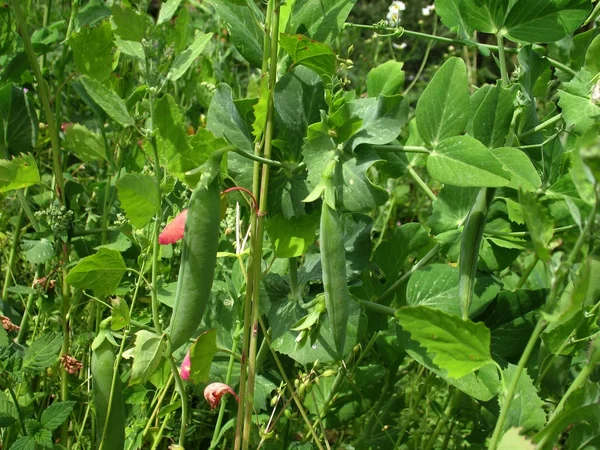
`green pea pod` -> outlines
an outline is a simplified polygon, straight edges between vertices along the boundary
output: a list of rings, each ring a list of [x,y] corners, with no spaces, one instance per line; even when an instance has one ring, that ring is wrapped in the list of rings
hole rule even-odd
[[[470,306],[472,302],[475,277],[483,234],[486,223],[489,208],[494,198],[495,192],[495,188],[482,188],[476,198],[467,218],[461,240],[461,244],[459,266],[460,271],[459,294],[463,319],[467,319]]]
[[[93,384],[93,396],[96,412],[96,423],[97,449],[101,443],[104,450],[123,450],[125,442],[125,417],[120,376],[117,377],[109,416],[109,404],[113,374],[114,374],[115,353],[112,344],[106,338],[92,351],[91,369]],[[108,415],[107,433],[102,443],[102,435]]]
[[[337,211],[330,207],[327,202],[323,200],[320,224],[320,245],[324,292],[325,296],[325,304],[331,326],[331,330],[337,352],[340,360],[343,356],[345,343],[347,324],[349,316],[349,307],[350,297],[347,284],[346,261],[343,226]]]
[[[169,329],[172,352],[176,350],[189,340],[199,325],[209,299],[214,276],[219,239],[220,227],[220,190],[218,179],[214,179],[206,188],[200,182],[192,194],[189,204],[184,234],[182,256],[176,293]]]

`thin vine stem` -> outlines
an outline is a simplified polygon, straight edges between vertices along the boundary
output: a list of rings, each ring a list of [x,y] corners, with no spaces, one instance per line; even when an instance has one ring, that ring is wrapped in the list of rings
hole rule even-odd
[[[429,40],[419,68],[413,79],[409,85],[404,91],[401,95],[405,96],[412,90],[418,81],[426,66],[432,46],[433,46],[434,40]],[[438,21],[437,23],[437,16],[434,16],[432,36],[436,35]]]

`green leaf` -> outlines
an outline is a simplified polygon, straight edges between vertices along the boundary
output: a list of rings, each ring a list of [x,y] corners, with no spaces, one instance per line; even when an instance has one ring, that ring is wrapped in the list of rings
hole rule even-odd
[[[342,202],[345,210],[352,212],[367,212],[386,202],[388,197],[387,191],[379,186],[372,183],[369,178],[368,174],[369,168],[381,160],[375,151],[369,148],[362,150],[356,150],[354,158],[345,153],[341,159],[342,167]]]
[[[111,330],[116,331],[120,330],[129,325],[130,321],[130,315],[129,308],[126,301],[120,297],[116,297],[111,299],[112,308],[111,311]]]
[[[92,26],[102,20],[111,16],[111,11],[103,0],[91,0],[86,5],[79,9],[75,22],[75,29],[78,30],[87,26]]]
[[[71,413],[76,402],[74,401],[56,401],[43,411],[40,421],[41,424],[46,430],[53,431],[63,424],[67,419]]]
[[[319,222],[319,215],[313,212],[313,214],[294,217],[287,219],[282,215],[278,215],[268,218],[266,222],[266,228],[270,239],[273,244],[276,257],[281,258],[291,258],[300,256],[304,254],[310,245],[314,243]]]
[[[405,74],[402,68],[405,63],[392,60],[390,60],[370,70],[367,76],[367,92],[369,97],[376,97],[380,95],[389,96],[400,94],[403,88],[405,79]]]
[[[456,230],[463,225],[479,191],[477,188],[461,187],[457,187],[449,185],[445,185],[440,192],[437,199],[433,201],[432,207],[433,207],[432,213],[426,223],[427,226],[431,228],[431,233],[437,235],[447,231]]]
[[[520,375],[515,394],[512,398],[504,424],[503,431],[511,427],[521,427],[528,431],[537,431],[544,427],[546,420],[546,414],[543,408],[544,403],[538,395],[537,390],[525,369]],[[509,386],[516,375],[517,365],[509,364],[507,368],[503,370],[504,382],[504,386]],[[502,389],[499,399],[500,406],[503,410],[507,392]]]
[[[10,426],[18,420],[18,413],[16,407],[8,397],[8,395],[1,391],[0,396],[0,428],[6,428]],[[0,334],[5,330],[0,326]],[[7,345],[8,343],[2,344],[0,346]]]
[[[205,383],[209,381],[211,364],[217,351],[217,336],[216,329],[212,329],[201,334],[190,348],[190,358],[191,364],[190,377],[194,383]]]
[[[9,450],[36,450],[36,440],[37,440],[35,435],[26,435],[28,436],[23,436],[16,440],[12,445]]]
[[[510,127],[514,112],[513,95],[508,89],[498,86],[485,85],[476,91],[471,98],[471,109],[473,117],[469,127],[469,133],[481,142],[487,147],[491,149],[503,146],[509,133]]]
[[[436,73],[419,98],[415,113],[419,134],[426,144],[435,147],[445,138],[458,135],[464,130],[469,120],[470,104],[465,63],[462,59],[455,57],[450,57]]]
[[[106,160],[106,151],[104,139],[100,134],[91,132],[86,126],[78,124],[73,124],[66,127],[65,133],[66,141],[66,145],[70,151],[83,161],[89,162],[93,162],[99,159]]]
[[[522,429],[513,427],[509,429],[503,434],[498,446],[498,450],[536,450],[537,446],[525,437],[520,434]]]
[[[562,116],[568,126],[573,127],[573,131],[578,134],[584,134],[597,125],[600,117],[600,105],[594,102],[591,98],[592,89],[598,79],[585,69],[583,69],[576,74],[574,79],[564,85],[564,90],[559,90],[559,100],[558,104],[562,110]]]
[[[436,14],[440,17],[443,24],[449,29],[454,31],[462,37],[467,39],[473,35],[474,30],[466,18],[466,15],[463,7],[463,1],[459,0],[435,0],[435,8]]]
[[[172,18],[179,7],[182,0],[168,0],[161,5],[159,15],[157,21],[157,27],[167,22]]]
[[[230,35],[233,43],[238,51],[249,63],[255,67],[261,67],[262,63],[264,32],[260,24],[264,23],[264,16],[261,10],[256,6],[254,2],[236,2],[225,0],[207,0],[206,2],[214,7],[218,14],[225,24]]]
[[[280,36],[280,45],[292,58],[295,65],[303,65],[313,70],[320,76],[328,79],[336,73],[336,55],[332,48],[326,44],[312,40],[302,34],[292,35],[282,34]]]
[[[600,72],[600,35],[597,35],[590,44],[586,52],[585,57],[585,69],[592,74]]]
[[[231,87],[221,82],[217,87],[212,99],[210,107],[207,114],[207,123],[206,128],[218,137],[223,137],[233,145],[239,149],[250,153],[254,153],[254,146],[252,136],[248,127],[233,101],[233,93]]]
[[[550,258],[550,253],[548,249],[548,245],[553,235],[554,223],[547,213],[547,210],[540,203],[532,193],[521,192],[520,201],[525,222],[530,232],[530,236],[537,256],[543,261],[548,261]]]
[[[292,34],[301,33],[306,35],[315,40],[329,44],[333,44],[339,34],[348,15],[356,2],[356,0],[304,0],[295,2],[291,11],[287,25],[287,31]]]
[[[72,48],[76,66],[78,71],[82,74],[90,77],[100,82],[107,80],[112,72],[113,64],[113,35],[110,23],[107,21],[102,23],[94,28],[85,27],[76,33],[72,33],[69,39],[69,44]]]
[[[89,96],[98,104],[107,115],[120,124],[125,127],[134,125],[134,121],[127,110],[125,103],[118,95],[116,92],[108,88],[94,79],[83,76],[81,82]]]
[[[24,239],[22,242],[22,250],[27,261],[32,264],[42,264],[52,259],[55,253],[52,242],[46,238],[41,238],[43,239],[33,241]]]
[[[17,87],[11,84],[7,84],[0,89],[0,132],[0,136],[1,142],[8,150],[11,155],[31,152],[36,148],[39,125],[36,111],[29,99],[24,90]]]
[[[459,316],[461,315],[461,309],[459,301],[459,268],[445,264],[432,264],[413,273],[408,282],[406,296],[408,305],[416,306],[422,305],[437,309]],[[499,286],[490,275],[480,275],[476,277],[474,288],[474,296],[469,313],[469,317],[476,317],[482,313],[494,299],[500,290]]]
[[[450,377],[460,378],[494,362],[491,357],[490,350],[490,330],[483,324],[461,319],[460,317],[438,310],[424,306],[408,306],[399,309],[396,314],[399,322],[406,331],[429,352],[435,354],[433,362],[441,368],[447,370]]]
[[[9,345],[8,335],[6,331],[3,327],[0,327],[0,347],[5,347]],[[0,419],[1,421],[1,416]]]
[[[6,192],[17,189],[22,189],[40,183],[40,177],[36,161],[32,155],[28,154],[20,157],[14,157],[10,160],[0,159],[0,192]]]
[[[492,153],[503,165],[505,170],[510,171],[510,182],[507,186],[517,190],[521,189],[527,191],[534,191],[540,188],[542,183],[537,171],[526,153],[516,148],[511,147],[493,148]]]
[[[174,82],[186,73],[194,61],[202,52],[212,37],[212,33],[198,33],[195,37],[194,42],[183,52],[177,55],[170,68],[167,78]]]
[[[133,41],[126,41],[116,38],[115,43],[118,50],[122,53],[132,58],[137,59],[141,61],[145,61],[145,53],[143,45],[141,43]]]
[[[166,345],[162,338],[154,333],[145,330],[141,330],[136,333],[135,347],[127,351],[127,355],[123,357],[133,357],[132,371],[129,386],[140,383],[145,383],[158,367],[161,360],[166,354]]]
[[[148,175],[142,175],[133,173],[129,173],[121,177],[117,183],[118,195],[123,209],[125,210],[127,217],[135,228],[143,228],[154,216],[160,208],[160,199],[158,193],[155,179]]]
[[[506,14],[509,7],[509,1],[505,0],[463,0],[460,2],[460,9],[464,16],[468,26],[478,31],[494,34],[498,32],[503,26]]]
[[[389,285],[396,281],[396,277],[402,269],[409,255],[416,253],[429,245],[430,241],[428,234],[424,227],[417,223],[407,223],[395,229],[392,237],[382,242],[375,251],[374,260],[381,268],[385,274]]]
[[[63,336],[60,334],[50,333],[46,333],[34,340],[29,348],[24,352],[22,369],[25,373],[38,373],[47,369],[56,363],[63,341]]]
[[[586,19],[590,11],[590,0],[519,0],[512,8],[507,15],[504,28],[502,32],[507,38],[516,42],[527,43],[549,43],[557,41],[574,32]]]
[[[121,254],[117,251],[105,248],[101,248],[96,254],[81,259],[69,273],[67,277],[67,283],[75,287],[83,289],[92,289],[96,297],[103,299],[115,293],[120,282],[127,269]]]
[[[112,15],[111,20],[114,25],[114,34],[124,41],[134,41],[140,44],[145,35],[146,21],[147,16],[139,13],[129,6],[123,5],[118,5],[114,4],[111,8]]]
[[[498,187],[507,186],[510,182],[511,175],[489,149],[477,140],[466,135],[447,138],[438,144],[435,149],[427,158],[427,168],[430,176],[440,183],[464,187]]]

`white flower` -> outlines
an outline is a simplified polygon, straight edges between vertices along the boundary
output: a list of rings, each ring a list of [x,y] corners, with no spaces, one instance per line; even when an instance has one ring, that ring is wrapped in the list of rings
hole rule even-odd
[[[395,44],[394,42],[393,47],[396,49],[403,50],[407,48],[407,43],[405,42],[403,42],[399,44]]]
[[[436,6],[432,4],[424,8],[422,8],[422,15],[425,16],[430,16],[433,11],[434,11],[435,7]]]
[[[392,25],[396,25],[400,23],[401,17],[400,16],[401,12],[406,10],[406,6],[404,2],[400,1],[393,1],[389,7],[388,12],[386,17],[388,24]]]
[[[404,2],[400,1],[393,1],[389,8],[390,10],[394,9],[398,11],[404,11],[406,10],[406,6]]]

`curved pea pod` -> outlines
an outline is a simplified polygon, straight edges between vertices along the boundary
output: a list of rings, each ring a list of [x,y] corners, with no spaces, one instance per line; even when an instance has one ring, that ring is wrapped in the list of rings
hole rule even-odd
[[[216,178],[206,188],[200,182],[193,193],[189,202],[187,217],[184,234],[182,256],[176,292],[169,330],[172,351],[176,350],[189,340],[199,325],[209,299],[214,276],[219,239],[220,227],[220,187]]]
[[[323,200],[320,224],[320,246],[323,281],[326,308],[331,326],[331,331],[339,358],[343,357],[349,311],[350,294],[348,290],[346,268],[346,261],[343,226],[337,211],[330,207],[327,202]]]
[[[104,428],[108,416],[107,432],[102,445],[103,449],[109,450],[123,450],[125,442],[125,416],[120,376],[117,376],[109,415],[109,405],[112,381],[114,372],[115,354],[113,346],[108,339],[104,338],[98,346],[92,351],[91,369],[93,384],[93,396],[96,412],[96,421],[97,449],[100,445]]]

